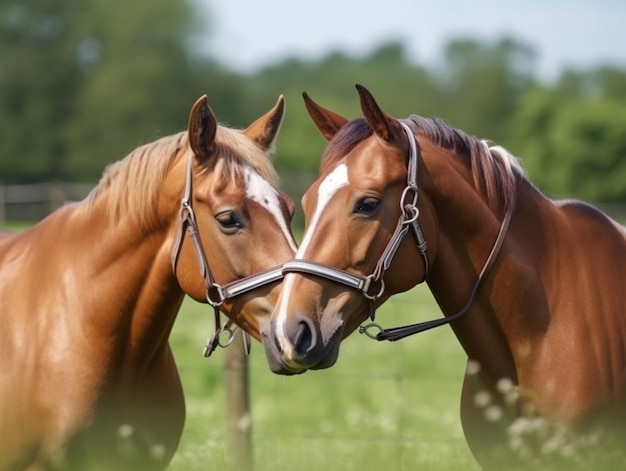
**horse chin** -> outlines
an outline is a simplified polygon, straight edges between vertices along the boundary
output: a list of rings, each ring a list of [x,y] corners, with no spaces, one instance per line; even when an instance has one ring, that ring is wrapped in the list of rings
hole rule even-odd
[[[326,369],[332,367],[336,362],[338,358],[339,354],[339,347],[341,343],[337,342],[336,347],[332,349],[324,356],[320,362],[310,368],[311,370],[315,370]]]
[[[312,366],[308,367],[293,365],[289,365],[282,361],[282,359],[276,357],[276,355],[272,354],[265,349],[267,363],[271,371],[276,374],[289,376],[302,374],[310,370],[319,370],[332,367],[336,363],[339,352],[339,348],[333,350],[318,363]]]

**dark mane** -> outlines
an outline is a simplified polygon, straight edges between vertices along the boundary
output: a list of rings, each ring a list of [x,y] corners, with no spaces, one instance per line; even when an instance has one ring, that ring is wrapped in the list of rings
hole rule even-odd
[[[513,197],[516,190],[517,178],[524,174],[516,158],[503,148],[498,146],[489,146],[487,141],[478,139],[450,126],[440,119],[430,119],[415,115],[411,115],[406,122],[415,129],[417,134],[427,139],[438,146],[468,158],[472,172],[475,188],[485,193],[490,204],[495,209],[504,209]]]
[[[517,178],[525,175],[516,158],[503,148],[498,146],[489,146],[487,141],[478,139],[450,126],[440,119],[431,119],[415,115],[411,115],[408,119],[404,120],[414,130],[416,134],[430,141],[434,144],[446,150],[452,151],[462,157],[466,158],[472,170],[474,185],[477,191],[484,192],[490,205],[496,210],[503,210],[512,199],[515,191]],[[334,137],[324,153],[321,163],[322,168],[335,164],[355,147],[358,143],[372,135],[373,131],[363,118],[358,118],[349,122],[340,129]]]
[[[321,159],[321,167],[323,168],[329,165],[333,165],[351,151],[358,143],[372,135],[373,131],[363,118],[358,118],[349,122],[339,130],[332,140],[332,144],[327,147]]]

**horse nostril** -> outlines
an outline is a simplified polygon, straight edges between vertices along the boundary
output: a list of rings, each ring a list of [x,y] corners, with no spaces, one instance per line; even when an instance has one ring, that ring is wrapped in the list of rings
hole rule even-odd
[[[308,353],[315,347],[315,330],[308,319],[302,319],[297,324],[292,339],[292,343],[296,352],[301,355]]]
[[[299,354],[305,354],[310,350],[312,341],[312,335],[310,330],[308,326],[305,322],[300,322],[297,326],[292,342],[296,352]]]

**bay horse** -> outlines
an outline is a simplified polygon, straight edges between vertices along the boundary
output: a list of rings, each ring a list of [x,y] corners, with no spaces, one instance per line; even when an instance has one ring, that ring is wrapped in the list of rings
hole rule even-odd
[[[626,231],[600,211],[582,202],[549,200],[528,180],[517,160],[501,147],[492,146],[440,121],[414,116],[399,120],[380,108],[368,90],[357,85],[363,117],[350,121],[304,96],[308,113],[329,144],[322,157],[320,175],[302,197],[306,228],[295,258],[283,266],[283,286],[269,325],[261,332],[269,367],[278,374],[296,374],[333,365],[338,357],[340,343],[392,295],[426,282],[444,316],[427,322],[388,330],[372,323],[360,329],[375,339],[392,341],[449,323],[469,360],[461,398],[461,420],[468,445],[480,464],[488,468],[499,455],[510,457],[513,430],[534,420],[545,420],[553,430],[573,430],[595,417],[603,425],[613,418],[618,431],[625,429],[626,410]]]
[[[275,106],[242,131],[219,125],[204,95],[192,106],[187,130],[139,147],[107,169],[99,183],[83,201],[66,205],[23,233],[4,236],[0,239],[0,354],[4,362],[0,379],[0,470],[164,470],[178,447],[185,419],[184,395],[168,338],[185,294],[212,306],[219,320],[218,308],[258,339],[258,320],[270,314],[277,296],[281,264],[293,257],[296,247],[289,225],[294,205],[277,187],[277,176],[270,159],[284,112],[284,98],[280,96]]]

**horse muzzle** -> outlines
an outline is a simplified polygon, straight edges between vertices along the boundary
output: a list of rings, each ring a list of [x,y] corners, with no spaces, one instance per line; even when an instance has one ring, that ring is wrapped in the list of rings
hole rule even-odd
[[[303,316],[295,316],[293,321],[279,325],[273,321],[261,333],[261,338],[270,370],[278,374],[291,375],[303,373],[310,369],[314,370],[328,368],[335,364],[338,357],[343,328],[343,321],[331,322],[333,326],[318,325],[308,318]]]

